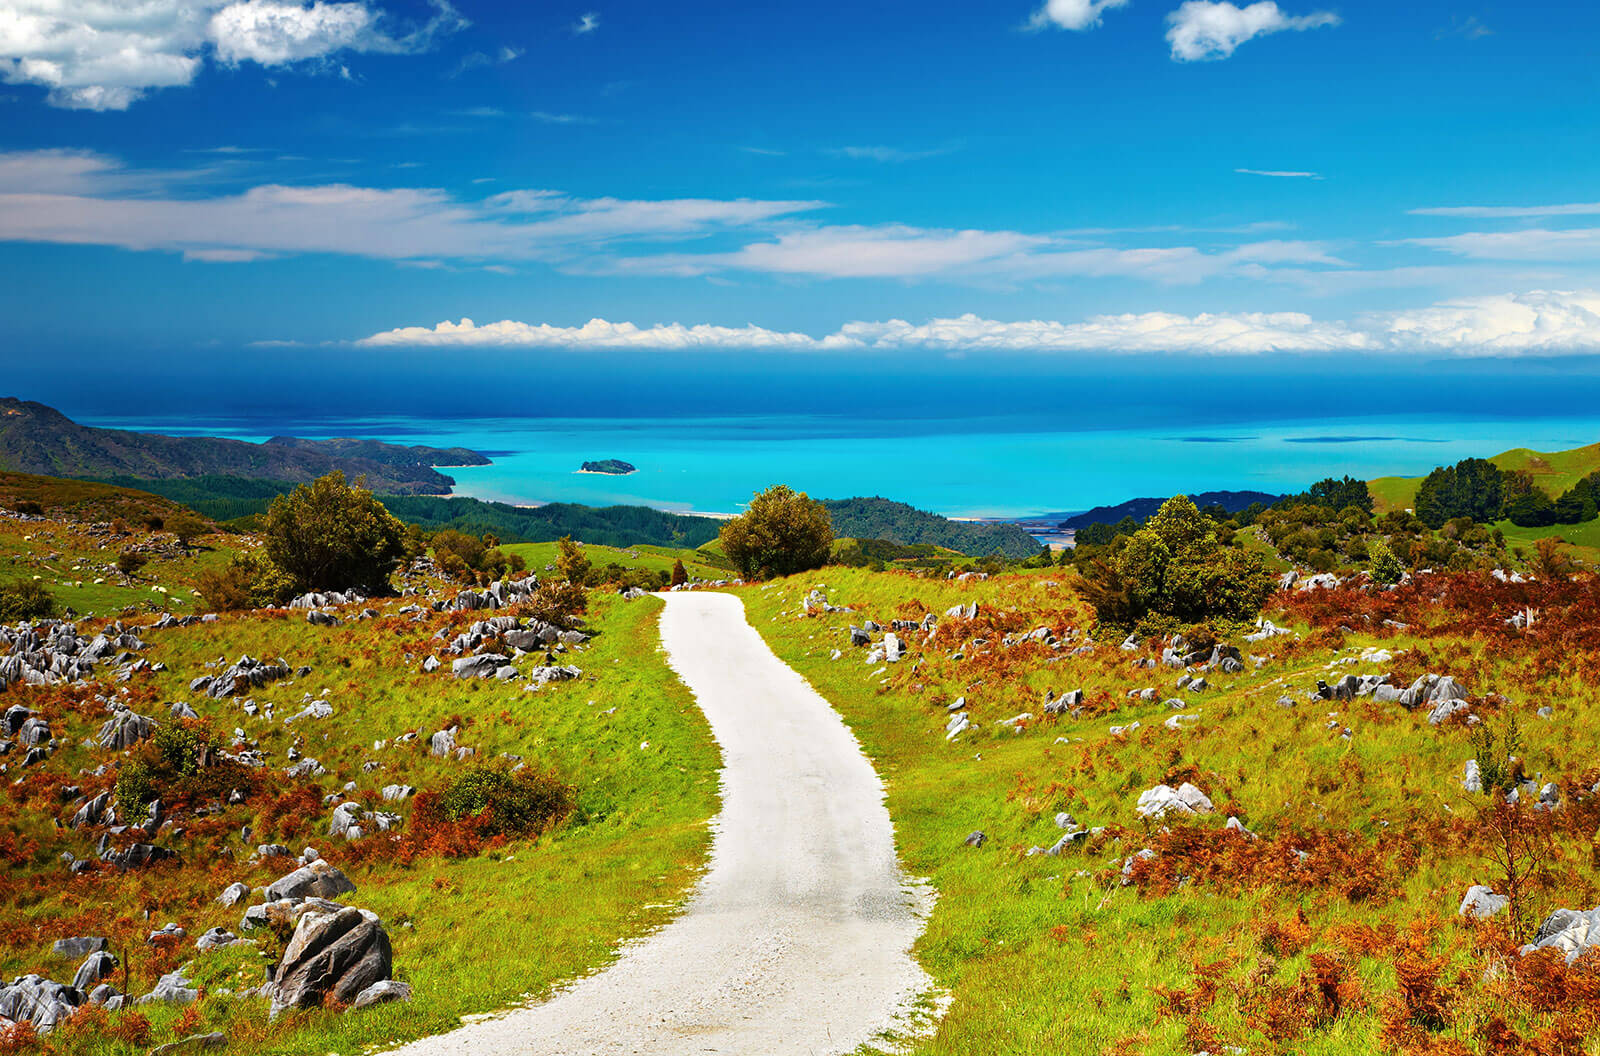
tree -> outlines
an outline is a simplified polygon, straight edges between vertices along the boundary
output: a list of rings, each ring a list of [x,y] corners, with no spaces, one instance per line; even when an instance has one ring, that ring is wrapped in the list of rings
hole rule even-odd
[[[575,541],[569,535],[559,538],[558,543],[557,570],[567,582],[581,584],[586,581],[592,564],[581,544]]]
[[[349,485],[341,471],[335,471],[274,500],[266,515],[264,533],[267,556],[275,566],[287,574],[298,591],[358,589],[376,594],[389,589],[388,577],[405,554],[404,527],[359,481]]]
[[[206,522],[195,516],[187,514],[182,514],[173,518],[166,526],[169,531],[173,533],[180,545],[188,547],[198,538],[208,533],[210,527]]]
[[[148,563],[149,559],[147,555],[131,550],[125,550],[119,554],[116,563],[117,568],[125,575],[132,577],[137,573]]]
[[[1359,508],[1369,515],[1373,513],[1374,501],[1365,482],[1346,475],[1340,479],[1330,477],[1311,485],[1303,499],[1311,504],[1324,506],[1335,511],[1342,511],[1352,506]]]
[[[670,576],[670,586],[679,586],[688,583],[688,574],[681,558],[674,560]]]
[[[1372,578],[1377,582],[1384,585],[1391,585],[1400,581],[1405,574],[1406,570],[1404,565],[1387,542],[1380,539],[1371,544],[1367,549]]]
[[[1505,488],[1504,473],[1485,459],[1465,459],[1450,467],[1438,467],[1425,478],[1419,489],[1415,504],[1416,515],[1430,528],[1437,529],[1454,516],[1470,516],[1476,523],[1492,522],[1501,516]]]
[[[783,485],[776,485],[754,495],[745,514],[726,521],[719,534],[724,552],[743,577],[750,578],[789,575],[819,567],[827,562],[833,540],[833,532],[828,511],[822,504]]]
[[[1095,560],[1085,573],[1084,593],[1103,623],[1116,627],[1143,626],[1156,631],[1216,619],[1240,622],[1254,618],[1275,586],[1272,577],[1256,554],[1219,543],[1215,522],[1204,516],[1186,496],[1173,497],[1112,556]]]

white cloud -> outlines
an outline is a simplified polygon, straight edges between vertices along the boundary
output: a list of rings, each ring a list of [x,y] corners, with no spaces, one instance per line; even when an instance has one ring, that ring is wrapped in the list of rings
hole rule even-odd
[[[574,25],[572,30],[575,35],[586,35],[599,29],[600,17],[597,12],[588,12],[581,16],[579,22]]]
[[[478,327],[470,318],[463,318],[460,323],[442,322],[433,328],[409,327],[378,333],[355,343],[362,346],[600,348],[669,349],[720,348],[784,348],[802,350],[817,347],[815,340],[804,334],[779,332],[752,326],[733,328],[707,325],[685,326],[677,323],[641,328],[629,323],[613,323],[597,318],[580,327],[556,327],[545,324],[531,324],[506,320]]]
[[[1249,175],[1279,178],[1301,178],[1319,181],[1324,178],[1321,174],[1309,171],[1270,170],[1262,170],[1246,168],[1236,168],[1234,173]]]
[[[1480,206],[1420,208],[1409,210],[1409,215],[1489,219],[1500,218],[1537,218],[1559,216],[1600,215],[1600,202],[1588,203],[1574,203],[1539,206]]]
[[[228,65],[248,61],[271,67],[322,59],[344,50],[398,53],[425,50],[436,36],[466,24],[444,0],[433,0],[435,14],[429,21],[398,36],[382,28],[383,13],[361,2],[305,3],[283,0],[0,0],[0,78],[8,83],[38,85],[49,89],[48,102],[59,107],[96,110],[124,110],[151,89],[189,85],[210,53]]]
[[[1330,12],[1318,12],[1302,16],[1291,16],[1282,11],[1273,0],[1262,0],[1242,8],[1224,0],[1187,0],[1168,16],[1169,28],[1166,36],[1173,60],[1189,62],[1226,59],[1242,44],[1258,36],[1284,31],[1300,31],[1339,25],[1341,18]]]
[[[339,184],[314,186],[261,185],[237,194],[208,198],[171,196],[103,155],[68,151],[0,153],[0,240],[106,245],[130,249],[184,252],[192,259],[246,259],[241,253],[325,252],[397,260],[417,258],[531,260],[564,260],[579,252],[592,253],[613,242],[699,238],[711,233],[754,226],[824,206],[816,201],[579,198],[552,191],[510,191],[477,201],[461,201],[439,190],[410,188],[380,189]],[[123,183],[138,183],[138,195],[119,195]]]
[[[950,153],[952,148],[945,147],[923,150],[910,150],[888,146],[846,146],[831,149],[826,153],[853,160],[868,160],[889,163],[898,163],[926,159]]]
[[[1446,301],[1421,310],[1393,313],[1379,320],[1392,344],[1429,349],[1475,351],[1487,354],[1543,352],[1548,353],[1600,351],[1600,290],[1568,292],[1540,291]]]
[[[1047,0],[1031,17],[1027,26],[1035,30],[1053,27],[1076,31],[1092,29],[1100,23],[1102,12],[1126,6],[1129,0]]]
[[[528,115],[532,118],[543,123],[562,125],[580,125],[595,124],[595,119],[586,116],[544,111],[533,111]]]
[[[1600,258],[1600,227],[1561,230],[1533,229],[1504,232],[1473,232],[1452,236],[1403,240],[1403,244],[1415,245],[1438,250],[1473,259],[1532,261],[1574,261]]]
[[[251,0],[232,4],[213,15],[206,29],[221,62],[235,64],[246,60],[270,67],[325,56],[337,51],[358,46],[371,31],[373,14],[361,3],[315,3],[305,8],[296,3],[278,3],[267,0]]]
[[[760,327],[668,324],[646,327],[595,319],[578,328],[506,320],[481,326],[468,319],[425,327],[404,327],[378,333],[354,342],[367,348],[388,346],[737,351],[770,350],[801,352],[926,350],[948,352],[1101,353],[1114,354],[1173,353],[1228,355],[1446,352],[1461,355],[1486,355],[1600,352],[1600,291],[1529,293],[1454,300],[1411,311],[1374,315],[1354,322],[1320,321],[1301,313],[1206,313],[1190,316],[1162,311],[1096,316],[1075,324],[1041,320],[1004,322],[969,314],[915,324],[902,320],[848,323],[821,337]]]

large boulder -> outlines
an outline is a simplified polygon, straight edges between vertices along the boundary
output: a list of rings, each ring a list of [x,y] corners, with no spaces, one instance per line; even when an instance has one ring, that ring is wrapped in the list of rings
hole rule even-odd
[[[1399,693],[1398,702],[1408,709],[1415,709],[1422,706],[1430,707],[1444,701],[1469,697],[1467,688],[1450,676],[1430,673],[1418,677],[1409,688]]]
[[[103,937],[72,937],[56,940],[51,950],[55,956],[73,959],[79,958],[91,953],[105,950],[108,946],[108,940]]]
[[[137,1004],[163,1003],[177,1005],[187,1005],[199,1000],[199,991],[179,969],[160,978],[152,992],[137,999]]]
[[[270,1016],[275,1017],[286,1009],[320,1006],[329,998],[344,1005],[352,1004],[366,989],[392,976],[392,954],[389,939],[377,915],[367,910],[344,906],[336,912],[311,911],[302,914],[273,978],[265,989],[271,1001]]]
[[[268,901],[287,899],[301,899],[310,897],[330,899],[355,891],[356,887],[341,870],[322,859],[317,859],[281,877],[264,890]]]
[[[204,690],[212,699],[220,699],[244,693],[252,689],[263,687],[271,682],[289,677],[292,672],[288,664],[281,659],[275,663],[260,661],[246,654],[210,682]]]
[[[133,712],[124,705],[118,704],[111,717],[100,728],[97,739],[101,747],[113,749],[129,749],[152,735],[157,725],[154,719]]]
[[[1520,952],[1525,955],[1539,949],[1557,949],[1569,964],[1593,946],[1600,945],[1600,907],[1587,911],[1558,909],[1547,918],[1538,930],[1533,942],[1523,947]]]
[[[1164,784],[1153,787],[1140,795],[1136,809],[1141,816],[1154,819],[1162,818],[1168,814],[1183,815],[1208,814],[1214,810],[1214,805],[1202,791],[1191,783],[1185,782],[1176,789]]]
[[[86,1001],[83,993],[75,988],[32,974],[15,979],[10,985],[0,985],[0,1019],[12,1021],[28,1021],[38,1033],[46,1033],[75,1012]]]
[[[72,985],[76,989],[85,993],[91,990],[102,980],[110,977],[119,964],[117,958],[108,951],[97,951],[89,955],[78,969]]]

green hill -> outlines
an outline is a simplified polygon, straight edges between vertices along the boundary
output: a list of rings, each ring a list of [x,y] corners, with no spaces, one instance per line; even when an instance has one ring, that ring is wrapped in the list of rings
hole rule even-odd
[[[295,482],[309,481],[337,469],[351,477],[366,476],[368,486],[381,493],[447,494],[455,481],[433,467],[488,464],[488,458],[469,450],[392,445],[370,440],[337,439],[318,441],[279,436],[260,444],[213,437],[176,437],[84,426],[42,403],[0,397],[0,469],[58,477],[168,479],[213,475]]]
[[[1600,443],[1559,452],[1541,452],[1526,448],[1511,449],[1488,459],[1503,471],[1526,471],[1532,475],[1536,484],[1553,498],[1557,497],[1590,473],[1600,470]],[[1380,514],[1391,510],[1411,508],[1424,477],[1383,477],[1368,482],[1369,490],[1375,501],[1376,512]]]
[[[882,539],[905,545],[930,544],[971,556],[985,556],[998,551],[1009,557],[1026,558],[1039,552],[1040,546],[1024,529],[1014,524],[961,522],[917,509],[907,504],[878,497],[857,497],[840,500],[822,500],[832,519],[835,536],[859,539]]]

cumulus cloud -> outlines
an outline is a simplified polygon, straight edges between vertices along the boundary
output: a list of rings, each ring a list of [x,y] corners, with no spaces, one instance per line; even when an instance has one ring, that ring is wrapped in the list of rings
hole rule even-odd
[[[1058,28],[1076,31],[1082,31],[1094,28],[1100,23],[1103,12],[1126,6],[1129,0],[1048,0],[1034,12],[1027,25],[1033,29]]]
[[[1448,301],[1417,310],[1374,315],[1354,322],[1320,321],[1301,313],[1206,313],[1190,316],[1162,311],[1095,316],[1076,324],[1042,320],[1002,322],[970,314],[915,323],[898,319],[850,322],[821,337],[754,326],[732,327],[673,323],[645,327],[596,319],[576,328],[505,320],[480,326],[469,319],[426,327],[401,327],[355,341],[359,346],[545,348],[580,349],[780,351],[800,352],[929,350],[946,352],[1095,353],[1116,354],[1171,353],[1226,355],[1445,352],[1463,355],[1600,352],[1600,291],[1534,292]]]
[[[274,67],[326,58],[340,51],[414,52],[427,49],[436,37],[467,24],[444,0],[433,0],[434,15],[424,24],[399,34],[385,29],[383,13],[360,2],[299,2],[281,0],[0,0],[0,80],[46,87],[51,105],[75,109],[122,110],[153,89],[189,85],[209,55],[228,65],[248,61]]]
[[[599,28],[600,18],[598,12],[588,12],[581,15],[579,22],[574,25],[572,30],[575,35],[584,35],[594,32]]]
[[[1446,301],[1421,310],[1393,313],[1377,320],[1392,344],[1429,349],[1475,351],[1487,354],[1541,352],[1547,353],[1600,352],[1600,290],[1562,292],[1540,291]]]
[[[1330,12],[1318,12],[1302,16],[1291,16],[1282,11],[1273,0],[1262,0],[1242,8],[1225,0],[1188,0],[1168,16],[1169,29],[1166,36],[1173,60],[1189,62],[1226,59],[1242,44],[1256,37],[1284,31],[1299,31],[1339,25],[1341,18]]]

